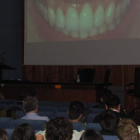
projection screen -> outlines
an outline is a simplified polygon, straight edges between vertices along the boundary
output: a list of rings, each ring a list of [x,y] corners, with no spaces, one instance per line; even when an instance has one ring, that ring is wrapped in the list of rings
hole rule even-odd
[[[133,65],[140,64],[140,0],[25,0],[25,13],[24,50],[24,64],[29,65]]]

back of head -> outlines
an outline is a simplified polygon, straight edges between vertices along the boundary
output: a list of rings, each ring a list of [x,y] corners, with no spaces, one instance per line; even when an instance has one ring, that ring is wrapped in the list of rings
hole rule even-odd
[[[80,139],[81,140],[103,140],[102,135],[98,132],[93,129],[89,129],[85,131],[82,135]]]
[[[84,107],[82,103],[78,101],[74,101],[70,103],[69,108],[69,114],[68,114],[70,119],[73,120],[80,118],[79,117],[83,112]]]
[[[101,98],[103,99],[103,103],[106,103],[106,101],[112,94],[112,92],[110,90],[106,89],[105,89],[101,91]]]
[[[114,108],[112,109],[117,109],[120,104],[120,100],[118,96],[113,94],[107,99],[105,104],[107,105],[108,109]]]
[[[102,112],[101,117],[101,125],[103,129],[113,134],[115,133],[118,123],[120,119],[120,117],[119,113],[117,113],[113,111],[109,110],[104,110],[106,111]]]
[[[23,102],[23,107],[27,113],[31,111],[34,111],[38,106],[38,101],[36,97],[29,96],[25,98]]]
[[[72,138],[73,129],[72,126],[71,122],[70,122],[67,120],[61,117],[57,117],[57,118],[50,120],[46,125],[46,131],[47,129],[46,134],[46,139],[49,140],[71,140]]]
[[[14,129],[16,130],[13,131],[12,138],[11,140],[36,140],[35,135],[34,129],[29,125],[29,124],[25,123],[21,125]]]
[[[116,130],[117,134],[118,134],[118,138],[121,140],[139,140],[139,135],[138,128],[134,121],[130,119],[124,119],[120,120],[120,121]]]
[[[8,140],[7,132],[3,129],[0,128],[0,140]]]

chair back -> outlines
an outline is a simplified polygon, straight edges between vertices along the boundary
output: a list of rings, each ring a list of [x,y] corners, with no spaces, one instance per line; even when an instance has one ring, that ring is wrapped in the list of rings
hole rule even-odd
[[[30,125],[36,130],[44,130],[44,125],[46,121],[42,120],[31,120],[21,119],[17,119],[11,122],[13,127],[14,128],[15,128],[20,125],[24,123],[28,123]]]
[[[67,113],[68,112],[56,112],[55,115],[55,117],[62,117],[66,119],[69,119],[69,117]]]
[[[75,130],[80,131],[85,130],[85,124],[84,124],[80,122],[72,122],[73,128]]]
[[[102,128],[100,124],[98,123],[89,123],[86,125],[86,129],[94,129],[98,131],[99,133],[102,129]]]
[[[94,118],[99,114],[97,113],[90,113],[87,118],[86,121],[86,123],[93,123]]]
[[[103,139],[104,140],[118,140],[118,136],[108,135],[102,135]]]
[[[6,129],[7,128],[11,128],[12,126],[11,125],[11,121],[14,121],[14,119],[10,117],[0,117],[0,128]]]
[[[88,108],[94,113],[98,113],[98,114],[104,111],[106,109],[104,108]]]

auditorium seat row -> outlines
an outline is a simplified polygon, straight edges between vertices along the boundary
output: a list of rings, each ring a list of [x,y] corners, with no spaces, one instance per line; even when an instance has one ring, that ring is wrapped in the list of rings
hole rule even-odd
[[[50,101],[40,101],[38,102],[39,106],[42,105],[40,106],[44,105],[48,105],[61,106],[69,106],[70,102],[71,101],[64,102]],[[0,104],[1,104],[5,105],[3,104],[10,105],[16,105],[19,101],[20,100],[10,99],[0,99]],[[81,102],[83,103],[85,107],[90,108],[96,105],[99,105],[99,103],[92,103],[94,102],[89,103]]]
[[[63,106],[49,105],[39,105],[38,108],[39,111],[46,111],[51,112],[49,111],[54,112],[59,112],[57,111],[62,112],[66,112],[68,110],[68,106]],[[8,110],[9,109],[14,108],[14,107],[18,108],[22,110],[23,109],[23,105],[21,104],[14,104],[16,105],[12,104],[1,104],[0,102],[0,109],[4,109],[3,108]],[[87,108],[93,111],[95,113],[99,113],[103,111],[105,109],[99,108]]]

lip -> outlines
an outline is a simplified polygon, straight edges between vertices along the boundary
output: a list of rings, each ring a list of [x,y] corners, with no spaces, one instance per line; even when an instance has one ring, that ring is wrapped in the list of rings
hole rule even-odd
[[[128,11],[118,27],[114,30],[110,31],[107,31],[107,32],[103,34],[99,34],[91,37],[89,37],[85,39],[73,38],[69,36],[67,36],[60,32],[51,28],[46,22],[43,17],[39,14],[38,9],[36,7],[35,2],[34,0],[30,0],[30,5],[28,11],[29,11],[34,23],[35,23],[37,27],[39,27],[37,31],[40,39],[41,38],[44,41],[68,41],[85,40],[91,40],[108,39],[117,39],[128,38],[127,35],[129,31],[128,29],[132,29],[131,28],[133,24],[137,14],[139,11],[137,4],[138,5],[140,1],[140,0],[133,0],[129,10]]]

